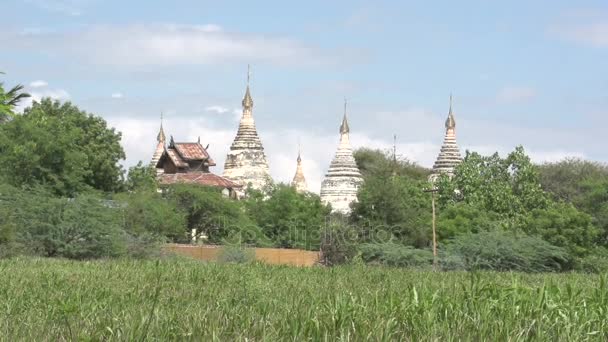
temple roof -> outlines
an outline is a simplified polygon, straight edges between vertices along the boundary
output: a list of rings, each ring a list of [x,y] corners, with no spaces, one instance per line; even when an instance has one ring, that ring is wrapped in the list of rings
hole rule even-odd
[[[215,163],[206,150],[199,142],[191,143],[192,142],[178,143],[174,142],[172,136],[169,146],[165,147],[165,151],[164,155],[168,156],[176,167],[181,168],[186,168],[189,166],[188,161],[207,161],[208,166],[215,166]],[[156,167],[162,167],[161,164],[163,159],[162,157],[157,161]]]
[[[229,188],[238,188],[242,187],[226,178],[211,173],[199,171],[195,171],[193,172],[183,173],[167,174],[165,173],[158,176],[159,183],[163,185],[177,184],[179,183],[196,184],[206,186]]]

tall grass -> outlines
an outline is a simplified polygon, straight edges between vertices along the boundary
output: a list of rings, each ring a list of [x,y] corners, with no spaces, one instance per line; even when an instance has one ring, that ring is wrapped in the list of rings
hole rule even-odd
[[[258,340],[344,340],[455,341],[470,340],[507,341],[532,340],[555,341],[593,340],[604,341],[608,339],[608,287],[605,276],[574,274],[531,275],[507,273],[440,273],[360,266],[328,268],[298,268],[257,264],[225,264],[205,263],[189,260],[122,260],[82,262],[48,259],[12,259],[0,261],[0,339],[8,341],[117,340],[194,340],[199,341]]]

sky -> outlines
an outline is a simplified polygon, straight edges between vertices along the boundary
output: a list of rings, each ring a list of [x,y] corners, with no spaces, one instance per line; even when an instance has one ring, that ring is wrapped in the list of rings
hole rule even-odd
[[[129,0],[2,0],[3,18],[0,24],[0,71],[7,73],[0,78],[7,85],[24,84],[35,100],[45,96],[73,103],[83,110],[102,116],[122,134],[126,169],[141,160],[148,162],[154,151],[162,111],[166,133],[179,141],[194,141],[199,137],[217,163],[213,172],[221,174],[226,153],[236,133],[247,76],[247,64],[252,64],[251,90],[254,101],[254,117],[275,181],[289,182],[294,175],[299,143],[305,172],[311,190],[317,192],[338,143],[344,97],[347,101],[352,146],[390,149],[396,133],[398,155],[431,168],[442,143],[450,93],[454,96],[453,108],[457,124],[457,140],[462,150],[505,154],[522,144],[535,162],[555,161],[574,156],[608,163],[608,151],[603,140],[608,122],[608,1],[525,0],[501,1],[475,0],[447,1],[281,1]]]

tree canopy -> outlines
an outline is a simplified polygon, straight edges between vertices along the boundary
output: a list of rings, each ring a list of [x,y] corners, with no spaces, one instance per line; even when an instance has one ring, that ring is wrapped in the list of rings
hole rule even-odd
[[[46,98],[39,103],[35,101],[32,107],[26,109],[23,115],[19,115],[0,127],[0,175],[7,183],[17,186],[40,184],[47,186],[59,195],[72,196],[76,193],[92,189],[108,192],[121,190],[123,183],[123,171],[119,161],[126,157],[120,142],[121,134],[110,128],[102,118],[82,111],[70,103],[62,103]]]

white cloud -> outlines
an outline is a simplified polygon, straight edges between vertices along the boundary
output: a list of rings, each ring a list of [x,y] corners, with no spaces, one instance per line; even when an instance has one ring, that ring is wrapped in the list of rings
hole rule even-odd
[[[311,65],[343,63],[344,59],[360,58],[365,54],[359,50],[356,54],[341,50],[325,51],[293,39],[266,35],[227,31],[215,24],[199,25],[153,24],[119,26],[97,26],[74,32],[38,32],[34,34],[17,34],[4,32],[4,38],[10,45],[39,51],[49,51],[78,58],[85,62],[115,66],[151,66],[194,65],[236,63],[268,63],[276,65]]]
[[[37,80],[33,81],[28,85],[32,88],[37,88],[44,87],[48,86],[48,83],[46,81],[42,80]]]
[[[601,48],[608,47],[608,12],[599,10],[575,10],[562,16],[559,22],[549,28],[549,32],[554,35],[560,37],[565,40],[580,44]]]
[[[23,100],[22,100],[16,108],[17,112],[23,112],[25,108],[30,107],[34,101],[39,102],[43,98],[50,98],[54,100],[59,100],[64,101],[70,99],[70,95],[67,91],[63,89],[59,89],[49,88],[47,83],[44,81],[35,81],[30,83],[29,88],[25,90],[32,96]]]
[[[111,98],[116,99],[120,99],[124,97],[124,95],[123,94],[119,92],[116,92],[111,94]]]
[[[203,109],[208,112],[213,112],[218,114],[222,114],[227,112],[229,111],[228,108],[218,105],[211,105],[213,106],[208,106]]]
[[[515,87],[511,86],[509,87],[505,87],[498,92],[497,96],[497,100],[502,103],[517,103],[529,101],[537,96],[537,92],[535,88],[523,86]]]

